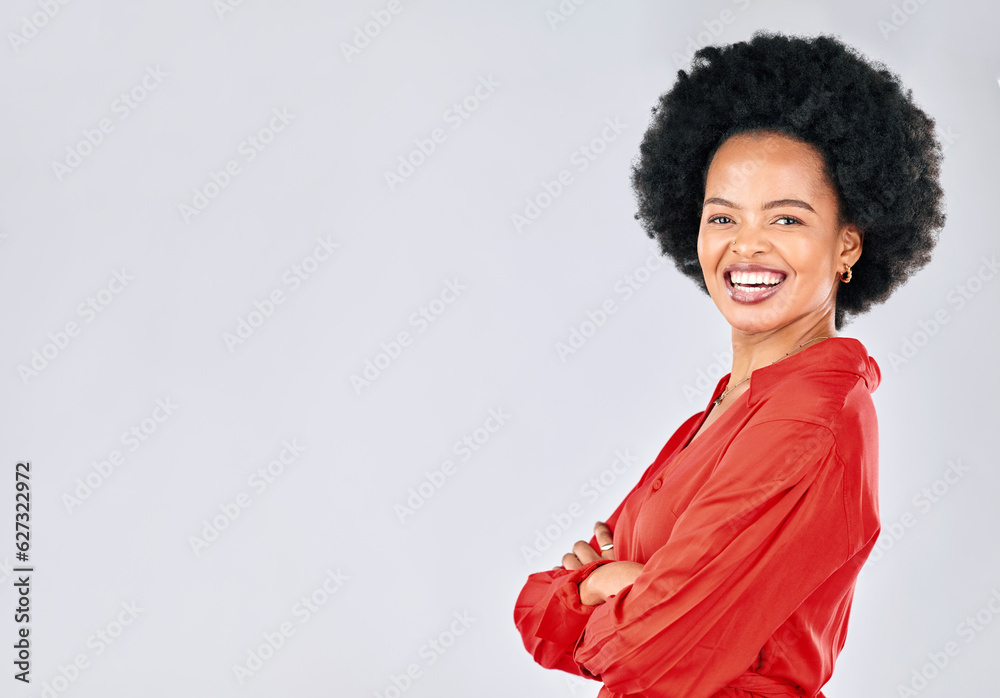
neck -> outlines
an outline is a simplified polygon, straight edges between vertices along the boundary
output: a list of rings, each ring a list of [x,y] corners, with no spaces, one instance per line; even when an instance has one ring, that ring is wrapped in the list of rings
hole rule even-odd
[[[831,338],[837,336],[832,318],[823,318],[821,321],[798,326],[794,323],[777,329],[764,332],[744,332],[733,328],[732,336],[733,348],[733,366],[729,383],[730,387],[746,378],[755,370],[771,364],[783,358],[789,353],[793,354],[800,350],[804,350],[821,342],[820,337]]]

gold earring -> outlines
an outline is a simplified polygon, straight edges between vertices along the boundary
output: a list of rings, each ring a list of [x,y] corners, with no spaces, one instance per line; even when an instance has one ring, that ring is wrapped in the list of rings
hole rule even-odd
[[[849,283],[852,277],[852,271],[850,265],[846,265],[847,268],[846,271],[841,273],[840,276],[841,281],[845,283]]]

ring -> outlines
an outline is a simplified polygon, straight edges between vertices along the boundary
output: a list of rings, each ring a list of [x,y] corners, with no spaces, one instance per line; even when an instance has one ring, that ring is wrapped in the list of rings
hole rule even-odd
[[[614,543],[610,543],[605,545],[600,546],[600,550],[603,552],[609,550],[614,547]]]

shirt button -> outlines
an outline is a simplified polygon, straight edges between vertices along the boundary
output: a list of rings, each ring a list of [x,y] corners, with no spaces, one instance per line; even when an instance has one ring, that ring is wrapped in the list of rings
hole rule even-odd
[[[652,486],[653,490],[657,490],[661,487],[662,481],[658,479],[652,483]]]

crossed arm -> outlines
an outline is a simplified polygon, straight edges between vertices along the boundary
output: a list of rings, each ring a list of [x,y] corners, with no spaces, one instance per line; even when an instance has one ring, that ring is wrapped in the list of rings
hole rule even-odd
[[[616,561],[598,567],[579,584],[580,598],[582,605],[595,606],[605,602],[625,587],[632,585],[644,567],[641,563],[626,561]],[[581,540],[574,544],[572,551],[563,556],[561,565],[553,569],[575,570],[586,564],[601,559],[616,560],[613,546],[599,554],[588,542]],[[612,544],[612,530],[603,522],[597,522],[594,529],[597,542],[602,549],[606,546]]]
[[[601,680],[613,693],[653,695],[710,695],[747,670],[778,627],[833,574],[839,581],[814,598],[817,605],[837,611],[836,624],[845,616],[858,561],[845,565],[859,553],[863,560],[879,527],[873,489],[860,465],[849,467],[838,458],[833,435],[827,427],[785,418],[746,429],[737,438],[712,478],[676,520],[670,539],[642,564],[615,560],[614,548],[604,551],[623,505],[608,519],[609,526],[598,523],[592,542],[577,542],[555,570],[530,575],[515,605],[515,622],[530,653],[539,665]],[[819,664],[803,668],[803,680],[822,684],[830,668]],[[835,633],[814,642],[837,642]]]

